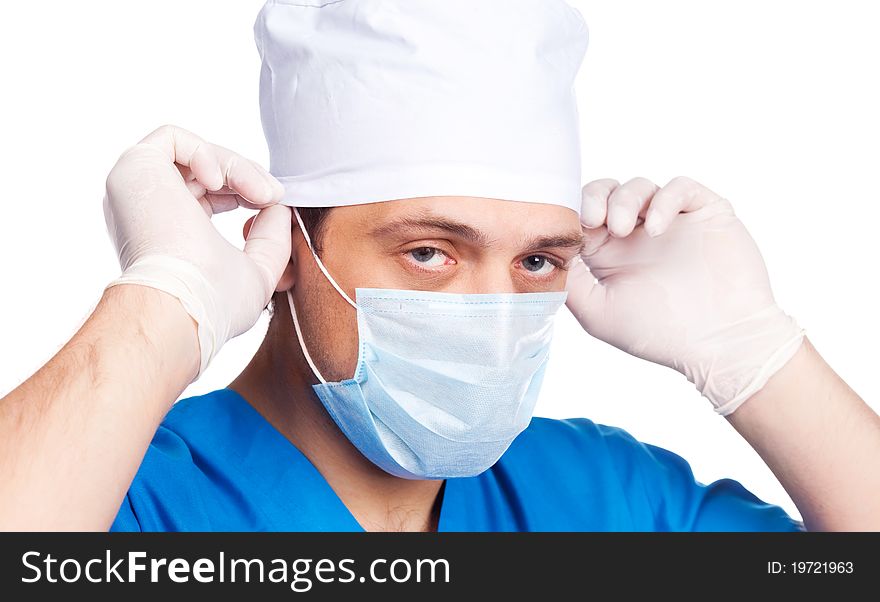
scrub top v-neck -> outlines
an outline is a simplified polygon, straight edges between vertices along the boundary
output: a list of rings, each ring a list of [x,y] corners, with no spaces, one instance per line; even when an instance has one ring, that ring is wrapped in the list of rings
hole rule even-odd
[[[687,461],[670,451],[637,441],[623,429],[597,424],[585,418],[562,420],[535,418],[493,467],[474,477],[447,479],[441,503],[438,531],[803,531],[803,526],[780,507],[763,502],[732,478],[705,484],[696,481]],[[204,395],[183,399],[173,406],[156,433],[112,526],[112,531],[364,531],[312,462],[235,391],[226,387]]]

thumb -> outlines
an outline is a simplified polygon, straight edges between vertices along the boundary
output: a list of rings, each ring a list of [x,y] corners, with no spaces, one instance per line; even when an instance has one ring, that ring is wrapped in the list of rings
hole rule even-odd
[[[256,216],[249,230],[244,247],[244,252],[256,265],[263,280],[265,296],[267,300],[280,279],[285,268],[290,260],[291,250],[291,212],[288,206],[275,204],[260,211]]]
[[[595,323],[596,318],[602,315],[605,302],[607,289],[602,284],[598,283],[583,261],[576,261],[569,270],[567,277],[566,289],[568,293],[566,305],[585,330],[590,331],[590,325]]]

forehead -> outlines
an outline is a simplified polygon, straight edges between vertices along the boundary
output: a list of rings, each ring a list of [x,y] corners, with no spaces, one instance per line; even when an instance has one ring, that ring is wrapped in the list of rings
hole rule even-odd
[[[524,236],[563,235],[580,232],[580,221],[576,212],[566,207],[538,202],[524,202],[478,197],[450,196],[430,196],[396,200],[346,207],[344,213],[351,213],[351,219],[361,222],[362,227],[371,228],[385,224],[413,224],[421,221],[429,222],[433,219],[458,222],[479,230],[498,240],[506,238],[520,238]]]

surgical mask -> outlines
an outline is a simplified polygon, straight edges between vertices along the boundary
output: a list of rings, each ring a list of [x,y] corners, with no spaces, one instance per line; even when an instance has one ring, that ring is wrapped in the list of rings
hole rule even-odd
[[[357,288],[354,302],[332,278],[316,254],[297,210],[293,211],[317,265],[334,288],[357,312],[359,351],[353,378],[334,383],[324,380],[306,348],[290,291],[286,292],[297,337],[305,358],[319,383],[312,388],[339,428],[363,455],[390,474],[409,479],[435,479],[474,476],[491,467],[530,422],[547,363],[554,316],[565,300],[566,292],[481,294],[462,294],[393,289]]]

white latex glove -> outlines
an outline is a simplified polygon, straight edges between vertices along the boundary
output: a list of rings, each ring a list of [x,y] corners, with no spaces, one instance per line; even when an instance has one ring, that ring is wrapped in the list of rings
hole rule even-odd
[[[567,306],[588,333],[635,356],[670,367],[684,374],[723,416],[732,413],[792,357],[802,342],[804,330],[775,304],[764,262],[757,246],[726,200],[689,178],[676,178],[661,189],[642,177],[623,184],[607,179],[594,181],[584,187],[581,219],[586,243],[579,262],[570,269]]]
[[[252,327],[267,304],[291,255],[291,213],[288,207],[277,204],[283,193],[282,185],[259,165],[222,147],[207,142],[183,128],[163,125],[121,155],[107,179],[104,211],[108,230],[119,256],[123,274],[108,285],[137,284],[162,290],[176,297],[197,324],[200,356],[199,377],[225,342]],[[211,224],[211,215],[241,207],[261,209],[252,225],[243,252],[228,242]]]

